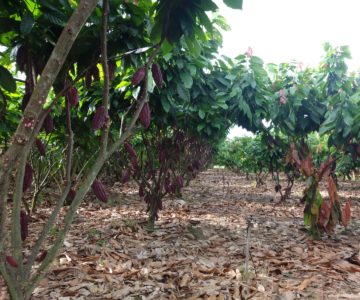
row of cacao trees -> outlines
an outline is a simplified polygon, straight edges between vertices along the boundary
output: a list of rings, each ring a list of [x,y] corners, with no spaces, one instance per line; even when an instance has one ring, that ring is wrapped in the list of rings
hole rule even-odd
[[[180,195],[183,187],[210,163],[216,142],[224,137],[233,120],[242,113],[237,108],[237,99],[227,100],[228,89],[236,82],[234,74],[227,79],[231,61],[226,59],[216,60],[216,53],[221,44],[221,36],[216,26],[227,27],[222,17],[209,18],[208,12],[217,10],[217,6],[211,0],[195,1],[158,1],[82,0],[78,2],[63,0],[38,1],[34,0],[1,1],[0,20],[1,65],[0,71],[1,122],[0,191],[0,270],[12,299],[30,299],[33,291],[43,277],[59,250],[84,197],[90,189],[102,203],[108,201],[108,193],[103,182],[107,167],[121,172],[120,179],[123,183],[132,178],[139,185],[139,197],[147,205],[149,213],[149,230],[153,229],[155,220],[162,208],[162,199],[166,194]],[[41,200],[47,198],[49,188],[56,191],[48,201],[51,209],[40,231],[34,232],[35,219],[33,213]],[[250,86],[251,75],[244,55],[238,66],[243,73],[248,73]],[[241,1],[225,1],[232,8],[241,8]],[[59,214],[64,203],[70,204],[64,216]],[[50,234],[56,226],[57,234],[53,239]],[[35,239],[28,241],[29,229]],[[234,108],[228,116],[229,107]]]
[[[339,215],[330,213],[339,208],[338,198],[330,181],[331,202],[323,206],[324,201],[318,197],[318,181],[327,174],[334,158],[330,158],[319,170],[311,165],[312,155],[305,143],[309,133],[315,131],[329,134],[329,141],[336,151],[346,152],[358,142],[357,76],[348,75],[344,61],[348,54],[346,48],[328,48],[324,62],[319,69],[300,70],[293,64],[264,66],[262,60],[248,52],[235,58],[219,57],[217,53],[222,41],[218,28],[227,29],[224,19],[216,15],[211,19],[208,13],[217,9],[212,0],[192,1],[135,1],[105,0],[100,4],[94,0],[71,1],[61,0],[41,1],[2,1],[0,13],[0,43],[4,48],[1,52],[0,84],[1,110],[0,205],[0,270],[12,299],[28,299],[56,256],[84,197],[91,188],[101,202],[107,202],[108,194],[103,181],[109,167],[122,183],[132,179],[138,184],[139,197],[148,208],[150,231],[163,206],[162,199],[167,194],[180,196],[182,187],[210,164],[217,144],[224,139],[230,126],[236,124],[257,133],[262,131],[268,146],[278,152],[277,138],[279,131],[289,137],[288,162],[310,178],[307,192],[305,217],[314,232],[322,228],[331,229],[329,224],[339,220]],[[28,218],[39,202],[46,197],[46,187],[57,188],[57,197],[50,202],[52,209],[36,240],[31,242],[27,238],[28,230],[36,220]],[[55,239],[50,243],[49,234],[56,224],[62,224]],[[241,9],[241,1],[223,0],[232,7]],[[65,202],[70,205],[64,216],[59,214]],[[263,120],[267,120],[271,128],[263,126]],[[320,214],[324,215],[323,221],[319,221]]]

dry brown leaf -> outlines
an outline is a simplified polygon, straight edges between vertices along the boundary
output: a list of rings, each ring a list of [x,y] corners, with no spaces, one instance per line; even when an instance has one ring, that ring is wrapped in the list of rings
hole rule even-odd
[[[351,264],[351,263],[345,260],[341,259],[333,262],[332,267],[333,268],[336,270],[340,270],[341,271],[353,273],[354,272],[360,272],[360,266],[354,265],[356,264]]]
[[[312,276],[312,277],[304,279],[301,283],[298,288],[299,291],[302,291],[306,289],[311,283],[316,281],[317,277],[316,276]]]
[[[187,272],[182,278],[179,285],[181,286],[179,287],[184,287],[188,285],[191,280],[191,277]]]

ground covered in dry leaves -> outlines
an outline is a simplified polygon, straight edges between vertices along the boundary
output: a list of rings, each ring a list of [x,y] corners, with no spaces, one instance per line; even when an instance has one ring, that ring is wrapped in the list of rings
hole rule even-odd
[[[184,189],[182,199],[166,199],[155,232],[146,232],[146,219],[145,204],[139,200],[135,186],[131,184],[109,186],[111,197],[109,204],[101,204],[90,195],[78,213],[77,218],[61,252],[46,278],[36,290],[33,299],[198,299],[220,300],[229,299],[360,299],[360,263],[358,254],[360,246],[360,203],[359,198],[360,182],[340,182],[340,197],[352,200],[352,220],[348,230],[338,226],[335,236],[325,236],[320,240],[313,240],[307,233],[302,220],[303,205],[299,203],[304,183],[296,182],[291,199],[279,204],[271,181],[267,181],[266,186],[255,188],[255,182],[221,169],[214,169],[203,173]],[[37,213],[40,220],[47,211],[43,210]],[[34,222],[33,227],[42,225]],[[56,235],[56,230],[51,234]]]

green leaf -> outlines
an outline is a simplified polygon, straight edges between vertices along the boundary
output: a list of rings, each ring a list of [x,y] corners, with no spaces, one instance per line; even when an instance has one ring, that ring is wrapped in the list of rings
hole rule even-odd
[[[198,133],[199,132],[204,129],[204,127],[207,125],[204,123],[200,123],[202,124],[198,124],[197,129]]]
[[[168,113],[170,110],[170,104],[166,98],[164,97],[161,98],[161,103],[163,108],[166,113]]]
[[[0,85],[6,90],[10,92],[16,92],[16,83],[12,75],[11,74],[5,67],[1,66],[0,67]]]
[[[20,30],[23,35],[28,35],[31,31],[34,24],[34,20],[32,14],[29,12],[27,12],[23,18],[20,25]]]
[[[190,94],[188,90],[181,84],[177,84],[177,91],[180,98],[188,102],[190,101]]]
[[[200,109],[198,113],[199,117],[202,119],[206,118],[205,117],[205,112]]]
[[[193,84],[193,80],[190,74],[186,72],[181,72],[180,75],[180,77],[182,81],[184,84],[185,88],[189,89],[191,88]]]
[[[224,3],[231,8],[236,9],[242,9],[242,7],[243,1],[241,0],[223,0]]]

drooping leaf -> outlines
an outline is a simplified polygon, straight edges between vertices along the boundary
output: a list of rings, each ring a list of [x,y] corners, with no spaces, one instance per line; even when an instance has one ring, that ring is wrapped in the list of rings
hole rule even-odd
[[[15,92],[16,90],[16,83],[12,75],[11,74],[5,67],[1,66],[0,67],[0,86],[1,86],[6,90],[10,92]]]
[[[28,35],[31,31],[33,27],[34,23],[34,20],[32,14],[29,12],[27,12],[23,18],[20,25],[20,29],[22,34],[24,35]]]
[[[243,0],[223,0],[224,3],[231,8],[236,9],[242,9]]]

